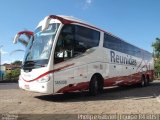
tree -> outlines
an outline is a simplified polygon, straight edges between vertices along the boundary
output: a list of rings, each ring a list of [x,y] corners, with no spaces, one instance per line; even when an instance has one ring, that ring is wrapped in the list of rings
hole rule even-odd
[[[152,46],[154,49],[154,54],[153,52],[154,59],[154,64],[155,62],[154,67],[155,65],[155,71],[157,75],[158,78],[160,74],[160,38],[156,38],[156,40],[152,45]]]
[[[156,38],[156,40],[152,45],[152,46],[154,49],[154,56],[155,58],[159,58],[160,56],[160,38]]]
[[[17,60],[15,61],[11,64],[17,65],[21,65],[22,63],[22,61]]]
[[[7,73],[5,73],[4,78],[5,80],[10,81],[15,81],[16,82],[17,81],[20,74],[20,67],[22,63],[22,61],[17,60],[15,61],[11,64],[12,68],[11,66],[11,71]]]
[[[13,81],[17,81],[20,74],[20,69],[18,67],[17,69],[11,70],[11,72],[5,74],[4,79],[6,80]]]

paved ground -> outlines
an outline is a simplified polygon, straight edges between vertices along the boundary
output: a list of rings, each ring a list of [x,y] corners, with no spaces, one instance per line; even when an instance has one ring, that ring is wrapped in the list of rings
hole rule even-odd
[[[118,114],[127,113],[129,114],[134,113],[149,113],[151,114],[160,113],[160,81],[155,81],[149,86],[144,88],[132,87],[123,88],[119,87],[116,88],[106,89],[104,93],[94,97],[93,96],[89,96],[87,92],[63,94],[55,95],[46,95],[24,91],[20,89],[17,89],[17,85],[15,84],[1,84],[0,87],[0,113],[7,113],[24,114],[22,113],[29,114],[34,114],[40,113],[49,114],[49,113],[53,114],[59,113],[57,114],[62,114],[69,113],[67,114],[82,113],[100,114],[111,113],[120,113]],[[11,86],[11,88],[8,87]]]
[[[17,83],[0,83],[0,90],[15,89],[18,89],[19,88]],[[0,91],[0,93],[1,93],[1,92]]]

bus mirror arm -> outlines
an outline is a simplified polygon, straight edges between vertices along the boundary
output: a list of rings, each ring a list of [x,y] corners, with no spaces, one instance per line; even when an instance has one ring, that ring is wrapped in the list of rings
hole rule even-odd
[[[29,37],[34,35],[35,34],[31,31],[22,31],[18,33],[17,33],[14,38],[13,40],[13,44],[16,44],[18,41],[21,35],[24,34],[29,38],[31,38]]]
[[[56,19],[60,21],[61,21],[61,23],[65,24],[69,24],[73,22],[74,21],[68,20],[67,20],[59,16],[53,15],[48,15],[50,16],[46,16],[44,19],[44,25],[43,25],[41,30],[42,32],[46,30],[48,27],[51,19]]]
[[[16,34],[13,41],[13,44],[16,44],[20,36],[20,34]]]
[[[42,25],[42,29],[41,30],[42,32],[46,30],[48,27],[51,19],[50,16],[46,16],[44,19],[44,25]]]

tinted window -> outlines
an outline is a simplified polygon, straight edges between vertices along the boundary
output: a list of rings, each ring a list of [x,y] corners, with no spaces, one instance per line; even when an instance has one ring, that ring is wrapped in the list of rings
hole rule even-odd
[[[134,55],[134,46],[133,46],[129,44],[128,50],[128,54],[131,55],[135,56]]]
[[[135,48],[135,54],[136,52],[135,56],[138,57],[142,57],[142,50],[136,47]]]
[[[65,25],[62,29],[57,42],[54,55],[54,63],[59,63],[69,59],[77,56],[83,53],[88,49],[92,48],[93,47],[97,47],[99,44],[100,36],[100,32],[87,28],[81,26],[69,25]]]
[[[84,27],[80,26],[76,26],[75,29],[75,50],[78,52],[84,52],[88,49],[93,47],[97,47],[99,44],[100,36],[100,32]]]
[[[148,60],[152,59],[152,54],[146,51],[143,51],[143,59]]]
[[[128,54],[128,50],[129,48],[128,43],[127,43],[123,41],[122,42],[121,44],[122,48],[122,52]]]
[[[123,50],[121,48],[121,40],[118,39],[110,35],[106,34],[104,34],[104,42],[103,46],[110,49],[118,51],[119,51]]]
[[[67,25],[63,27],[58,39],[55,50],[54,57],[54,63],[59,63],[69,59],[73,57],[74,57],[74,51],[73,53],[74,49],[74,26],[70,25]]]
[[[117,38],[105,33],[104,36],[104,40],[103,47],[104,47],[114,50],[124,53],[126,53],[126,54],[138,57],[142,57],[142,52],[141,52],[142,50],[126,42],[121,40],[122,39]]]

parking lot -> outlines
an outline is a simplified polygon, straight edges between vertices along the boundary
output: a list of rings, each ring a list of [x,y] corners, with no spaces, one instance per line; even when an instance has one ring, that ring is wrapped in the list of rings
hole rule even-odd
[[[30,92],[22,90],[18,88],[17,84],[12,84],[8,83],[4,84],[0,84],[0,113],[26,114],[81,114],[111,114],[109,113],[116,114],[114,113],[123,114],[137,114],[139,113],[144,114],[142,113],[156,114],[160,113],[160,96],[159,98],[160,92],[160,81],[154,81],[154,82],[150,84],[151,85],[143,88],[137,87],[124,87],[126,88],[119,87],[109,88],[105,89],[104,93],[97,96],[90,96],[89,97],[88,92],[80,92],[64,94],[51,95],[47,95],[43,94]]]

